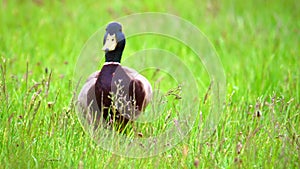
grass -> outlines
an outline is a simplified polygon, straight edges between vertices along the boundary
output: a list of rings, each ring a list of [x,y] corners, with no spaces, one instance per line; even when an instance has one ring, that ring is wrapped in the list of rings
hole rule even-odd
[[[88,1],[7,1],[3,0],[0,4],[0,54],[1,60],[0,103],[0,168],[166,168],[300,168],[300,161],[300,95],[299,68],[300,64],[299,41],[300,37],[299,4],[295,1],[245,1],[202,1],[154,2],[116,1],[104,3]],[[197,122],[188,136],[174,148],[151,158],[139,159],[122,157],[104,150],[91,139],[83,130],[71,103],[73,92],[73,74],[77,59],[83,46],[88,39],[98,28],[119,17],[138,12],[168,12],[188,20],[202,30],[215,46],[225,70],[227,83],[227,95],[222,118],[214,134],[201,140],[201,122],[210,108],[209,102],[203,102],[210,82],[205,69],[188,65],[197,74],[196,79],[203,87],[200,91],[200,104],[202,115],[197,116]],[[140,43],[133,37],[123,53],[125,58],[132,52],[143,48],[158,47],[176,52],[181,56],[188,56],[192,53],[171,43],[158,42],[152,37],[145,37],[144,43]],[[182,57],[185,62],[190,63],[189,57]]]

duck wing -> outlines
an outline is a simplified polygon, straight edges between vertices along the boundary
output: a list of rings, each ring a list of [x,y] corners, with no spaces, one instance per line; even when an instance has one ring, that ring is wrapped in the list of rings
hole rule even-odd
[[[140,110],[143,111],[151,100],[152,98],[152,88],[150,83],[145,77],[140,74],[135,70],[127,67],[126,66],[122,66],[123,69],[130,78],[131,80],[130,84],[130,88],[132,88],[132,92],[134,87],[135,89],[135,97]],[[140,93],[144,93],[144,96],[140,95]],[[133,96],[133,93],[131,93],[129,94]]]
[[[92,117],[93,113],[91,112],[98,112],[99,110],[98,103],[97,105],[95,94],[95,84],[99,74],[99,71],[96,71],[90,75],[84,84],[77,98],[80,110],[79,111],[86,114],[84,114],[90,122],[92,122],[94,118]],[[97,116],[101,115],[99,114],[101,113],[97,113]],[[86,113],[89,112],[88,114]]]

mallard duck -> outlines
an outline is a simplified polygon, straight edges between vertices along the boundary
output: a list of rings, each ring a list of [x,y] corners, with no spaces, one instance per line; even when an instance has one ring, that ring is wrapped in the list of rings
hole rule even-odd
[[[125,125],[131,120],[133,120],[143,112],[150,101],[152,97],[152,88],[148,80],[133,69],[121,65],[121,60],[126,41],[123,33],[121,24],[112,21],[106,28],[106,32],[104,36],[102,49],[105,53],[105,62],[101,70],[91,74],[82,88],[78,96],[79,105],[84,110],[89,112],[88,116],[93,118],[88,119],[89,123],[94,122],[98,123],[101,117],[107,122],[116,121]]]

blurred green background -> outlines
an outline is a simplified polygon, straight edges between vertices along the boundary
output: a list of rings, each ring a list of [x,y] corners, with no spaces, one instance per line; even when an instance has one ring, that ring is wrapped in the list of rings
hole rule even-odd
[[[217,0],[207,1],[114,1],[45,1],[41,0],[27,1],[3,0],[0,4],[0,49],[1,65],[0,148],[1,168],[101,168],[105,167],[118,168],[194,168],[198,167],[211,168],[270,168],[299,168],[300,150],[299,104],[300,98],[300,70],[299,42],[300,36],[300,3],[292,0],[282,1],[265,0],[261,1],[221,1]],[[224,106],[225,117],[220,122],[219,130],[208,140],[199,140],[199,133],[197,127],[191,131],[191,136],[172,150],[149,159],[131,159],[117,156],[98,147],[83,131],[70,105],[72,97],[72,81],[74,68],[82,47],[92,34],[109,22],[123,16],[143,12],[166,12],[180,17],[189,21],[200,29],[214,45],[225,70],[227,81],[227,100]],[[206,81],[204,85],[208,86],[210,82]],[[132,46],[128,50],[139,46]],[[257,111],[262,113],[259,117]]]

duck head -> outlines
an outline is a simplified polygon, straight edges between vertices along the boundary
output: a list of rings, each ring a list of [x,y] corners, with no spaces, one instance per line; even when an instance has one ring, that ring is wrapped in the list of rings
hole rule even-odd
[[[103,43],[104,46],[103,46],[102,50],[105,51],[105,62],[120,62],[121,60],[122,53],[124,49],[125,45],[125,36],[122,31],[122,25],[116,22],[112,22],[111,24],[110,22],[106,28],[106,32],[104,36]]]

